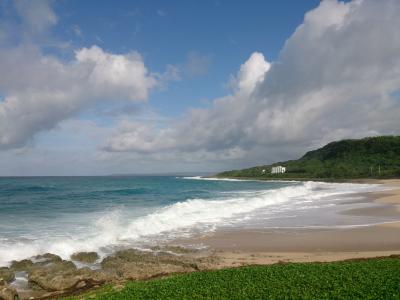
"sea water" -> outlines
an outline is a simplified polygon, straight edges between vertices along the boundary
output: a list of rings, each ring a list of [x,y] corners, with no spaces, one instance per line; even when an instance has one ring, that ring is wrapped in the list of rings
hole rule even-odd
[[[212,232],[219,229],[236,228],[289,228],[361,226],[382,222],[394,221],[390,217],[352,216],[341,214],[343,210],[367,205],[360,200],[360,193],[381,190],[382,186],[370,184],[264,181],[252,181],[213,179],[194,177],[156,176],[105,176],[103,177],[34,177],[0,178],[0,265],[6,265],[12,260],[17,260],[48,252],[58,254],[67,260],[71,254],[80,251],[98,251],[102,257],[121,247],[145,247],[174,239]]]

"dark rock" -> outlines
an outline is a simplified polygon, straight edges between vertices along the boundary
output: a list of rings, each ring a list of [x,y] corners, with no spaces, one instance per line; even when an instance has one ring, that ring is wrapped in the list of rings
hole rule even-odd
[[[60,291],[80,289],[90,287],[94,285],[103,283],[110,278],[108,278],[99,272],[93,271],[88,268],[78,269],[76,267],[71,261],[66,261],[62,260],[46,264],[46,265],[38,263],[34,264],[30,269],[28,273],[28,283],[32,289],[40,289],[48,291]]]
[[[7,283],[8,283],[14,280],[15,278],[14,272],[10,269],[6,267],[0,267],[0,280],[2,280]]]
[[[60,261],[44,263],[43,261],[39,261],[31,266],[28,271],[28,282],[31,288],[36,289],[52,290],[56,290],[63,289],[63,287],[60,288],[61,285],[60,280],[64,277],[68,277],[76,271],[76,266],[72,262],[68,261]],[[64,283],[69,286],[69,281]]]
[[[30,260],[26,259],[19,261],[12,261],[10,267],[12,270],[18,272],[23,271],[27,271],[33,264],[34,263]]]
[[[190,258],[168,254],[159,255],[152,253],[130,249],[128,250],[118,251],[113,255],[105,258],[101,263],[103,270],[107,273],[123,279],[145,279],[159,276],[172,273],[178,273],[191,272],[198,269],[196,261]]]
[[[47,254],[34,257],[32,261],[30,260],[16,261],[12,263],[11,270],[4,268],[4,272],[22,271],[26,271],[28,278],[28,284],[31,289],[26,295],[37,297],[57,297],[61,295],[66,295],[87,289],[94,286],[98,286],[106,282],[119,282],[131,279],[147,279],[174,273],[184,273],[207,269],[216,262],[210,258],[200,257],[200,252],[193,255],[192,251],[184,248],[172,246],[172,247],[154,248],[159,252],[145,252],[132,249],[119,251],[101,261],[102,270],[92,270],[89,268],[78,269],[72,261],[68,261],[62,260],[59,256],[52,254]],[[82,252],[73,255],[71,259],[87,262],[93,262],[98,259],[98,253]],[[12,296],[11,290],[7,289],[7,292]],[[170,252],[179,253],[180,255],[173,254]]]
[[[47,254],[39,255],[35,256],[34,259],[34,263],[37,264],[43,264],[61,262],[62,260],[62,258],[57,255],[49,253],[45,253]]]
[[[91,287],[91,286],[101,284],[110,279],[102,273],[93,271],[88,268],[78,269],[72,261],[62,260],[59,256],[49,253],[45,253],[47,254],[35,256],[32,260],[15,261],[11,263],[11,269],[15,271],[26,271],[28,275],[28,285],[35,293],[39,293],[71,291],[78,290]]]
[[[85,263],[93,263],[97,260],[99,259],[99,255],[95,252],[80,252],[76,253],[75,252],[72,256],[71,254],[71,259],[77,261]]]

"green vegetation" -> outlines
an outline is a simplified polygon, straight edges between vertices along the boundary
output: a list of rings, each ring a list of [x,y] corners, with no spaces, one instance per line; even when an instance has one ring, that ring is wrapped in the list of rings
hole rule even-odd
[[[146,281],[129,282],[122,289],[118,290],[109,285],[79,297],[86,299],[105,299],[109,300],[130,299],[400,299],[400,257],[391,257],[328,263],[300,263],[278,264],[267,266],[251,266],[214,271],[193,273]]]
[[[247,169],[223,172],[216,176],[221,177],[258,178],[267,179],[345,179],[368,178],[387,178],[400,177],[400,136],[382,136],[380,137],[373,137],[356,140],[344,140],[330,143],[319,149],[308,152],[300,159],[274,163],[275,164],[259,166]],[[282,174],[271,174],[271,167],[281,165],[286,167],[286,173]],[[263,170],[267,171],[263,175]]]

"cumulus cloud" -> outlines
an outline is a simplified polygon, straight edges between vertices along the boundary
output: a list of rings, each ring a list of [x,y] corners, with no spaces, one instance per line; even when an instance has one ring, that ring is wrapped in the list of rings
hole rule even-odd
[[[267,62],[261,53],[253,53],[232,81],[233,89],[231,94],[214,101],[212,107],[205,109],[194,109],[182,119],[161,127],[156,124],[143,124],[139,127],[123,123],[104,148],[109,151],[128,151],[155,155],[163,151],[168,151],[179,156],[188,153],[213,153],[219,157],[244,157],[250,154],[270,160],[278,147],[280,152],[293,155],[290,149],[296,149],[296,156],[306,150],[336,139],[381,134],[399,134],[400,122],[400,104],[398,94],[400,87],[400,37],[398,33],[400,26],[400,2],[393,0],[377,1],[367,0],[344,3],[333,0],[321,1],[319,6],[306,14],[303,22],[286,42],[277,60],[271,63]]]
[[[235,126],[235,120],[242,117],[250,107],[247,104],[246,100],[250,95],[255,86],[263,80],[265,73],[270,69],[270,64],[266,61],[261,53],[256,52],[252,54],[248,61],[242,65],[236,77],[232,78],[232,85],[235,91],[234,94],[215,100],[213,109],[193,109],[186,118],[170,127],[164,128],[159,128],[156,124],[148,123],[138,124],[124,121],[119,127],[116,134],[109,140],[105,149],[109,151],[133,151],[143,153],[151,153],[163,151],[177,151],[194,152],[200,150],[204,150],[211,151],[220,148],[226,148],[230,153],[239,151],[241,153],[240,149],[236,149],[235,140],[235,136],[240,128]],[[225,126],[227,122],[231,126]]]
[[[242,93],[250,94],[254,89],[256,85],[264,80],[265,73],[270,69],[271,65],[270,63],[266,61],[262,53],[254,52],[250,57],[241,67],[236,77],[232,78],[232,86],[239,94]]]
[[[0,75],[0,88],[4,98],[0,103],[0,148],[11,148],[21,146],[31,139],[38,132],[52,128],[62,120],[69,117],[94,101],[109,101],[117,99],[129,101],[143,101],[147,99],[149,91],[157,84],[157,79],[145,67],[142,57],[136,51],[125,54],[115,54],[109,53],[96,46],[76,50],[74,59],[65,62],[49,55],[44,55],[36,47],[23,45],[16,48],[0,49],[0,70],[8,70]]]
[[[95,45],[90,48],[83,48],[77,51],[75,57],[74,67],[78,68],[85,80],[92,89],[93,92],[98,93],[98,96],[106,96],[111,97],[116,95],[120,98],[126,98],[132,100],[143,100],[147,99],[149,90],[156,85],[156,80],[154,76],[150,74],[145,66],[142,58],[140,54],[136,52],[132,52],[124,55],[119,55],[108,53]]]
[[[59,18],[53,9],[51,0],[17,0],[3,4],[2,8],[7,9],[6,19],[0,21],[0,83],[0,150],[22,147],[31,141],[38,133],[54,128],[62,121],[70,118],[91,105],[93,106],[100,101],[110,103],[117,101],[125,101],[125,107],[130,107],[146,101],[154,88],[163,88],[168,81],[180,79],[179,68],[167,64],[165,73],[149,72],[140,53],[133,51],[118,54],[109,52],[96,45],[73,50],[69,45],[62,55],[70,54],[71,59],[63,59],[57,56],[57,48],[65,42],[54,39],[51,33]],[[78,36],[82,36],[80,29],[76,24],[73,29]]]

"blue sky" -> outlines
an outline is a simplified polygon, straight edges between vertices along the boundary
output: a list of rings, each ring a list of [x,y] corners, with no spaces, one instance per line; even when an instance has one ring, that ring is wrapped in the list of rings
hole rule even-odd
[[[147,1],[7,0],[0,2],[0,101],[0,175],[96,175],[116,173],[213,172],[300,157],[306,151],[338,139],[383,134],[398,134],[400,107],[398,100],[400,60],[398,36],[400,3],[393,0],[340,1],[336,0],[314,1]]]
[[[164,115],[172,117],[184,113],[188,108],[207,105],[208,101],[225,94],[230,75],[235,73],[240,65],[253,51],[261,51],[270,61],[275,59],[287,38],[303,20],[305,12],[317,6],[319,1],[311,1],[143,1],[60,1],[55,3],[54,10],[59,16],[59,21],[54,30],[55,37],[64,41],[70,41],[76,48],[89,47],[94,44],[101,46],[105,50],[115,53],[125,53],[133,48],[142,54],[149,69],[162,72],[167,64],[184,65],[191,54],[204,59],[206,63],[204,71],[199,74],[184,74],[182,80],[169,84],[167,89],[154,92],[148,100],[152,108]],[[81,36],[76,34],[76,30],[81,31]]]

